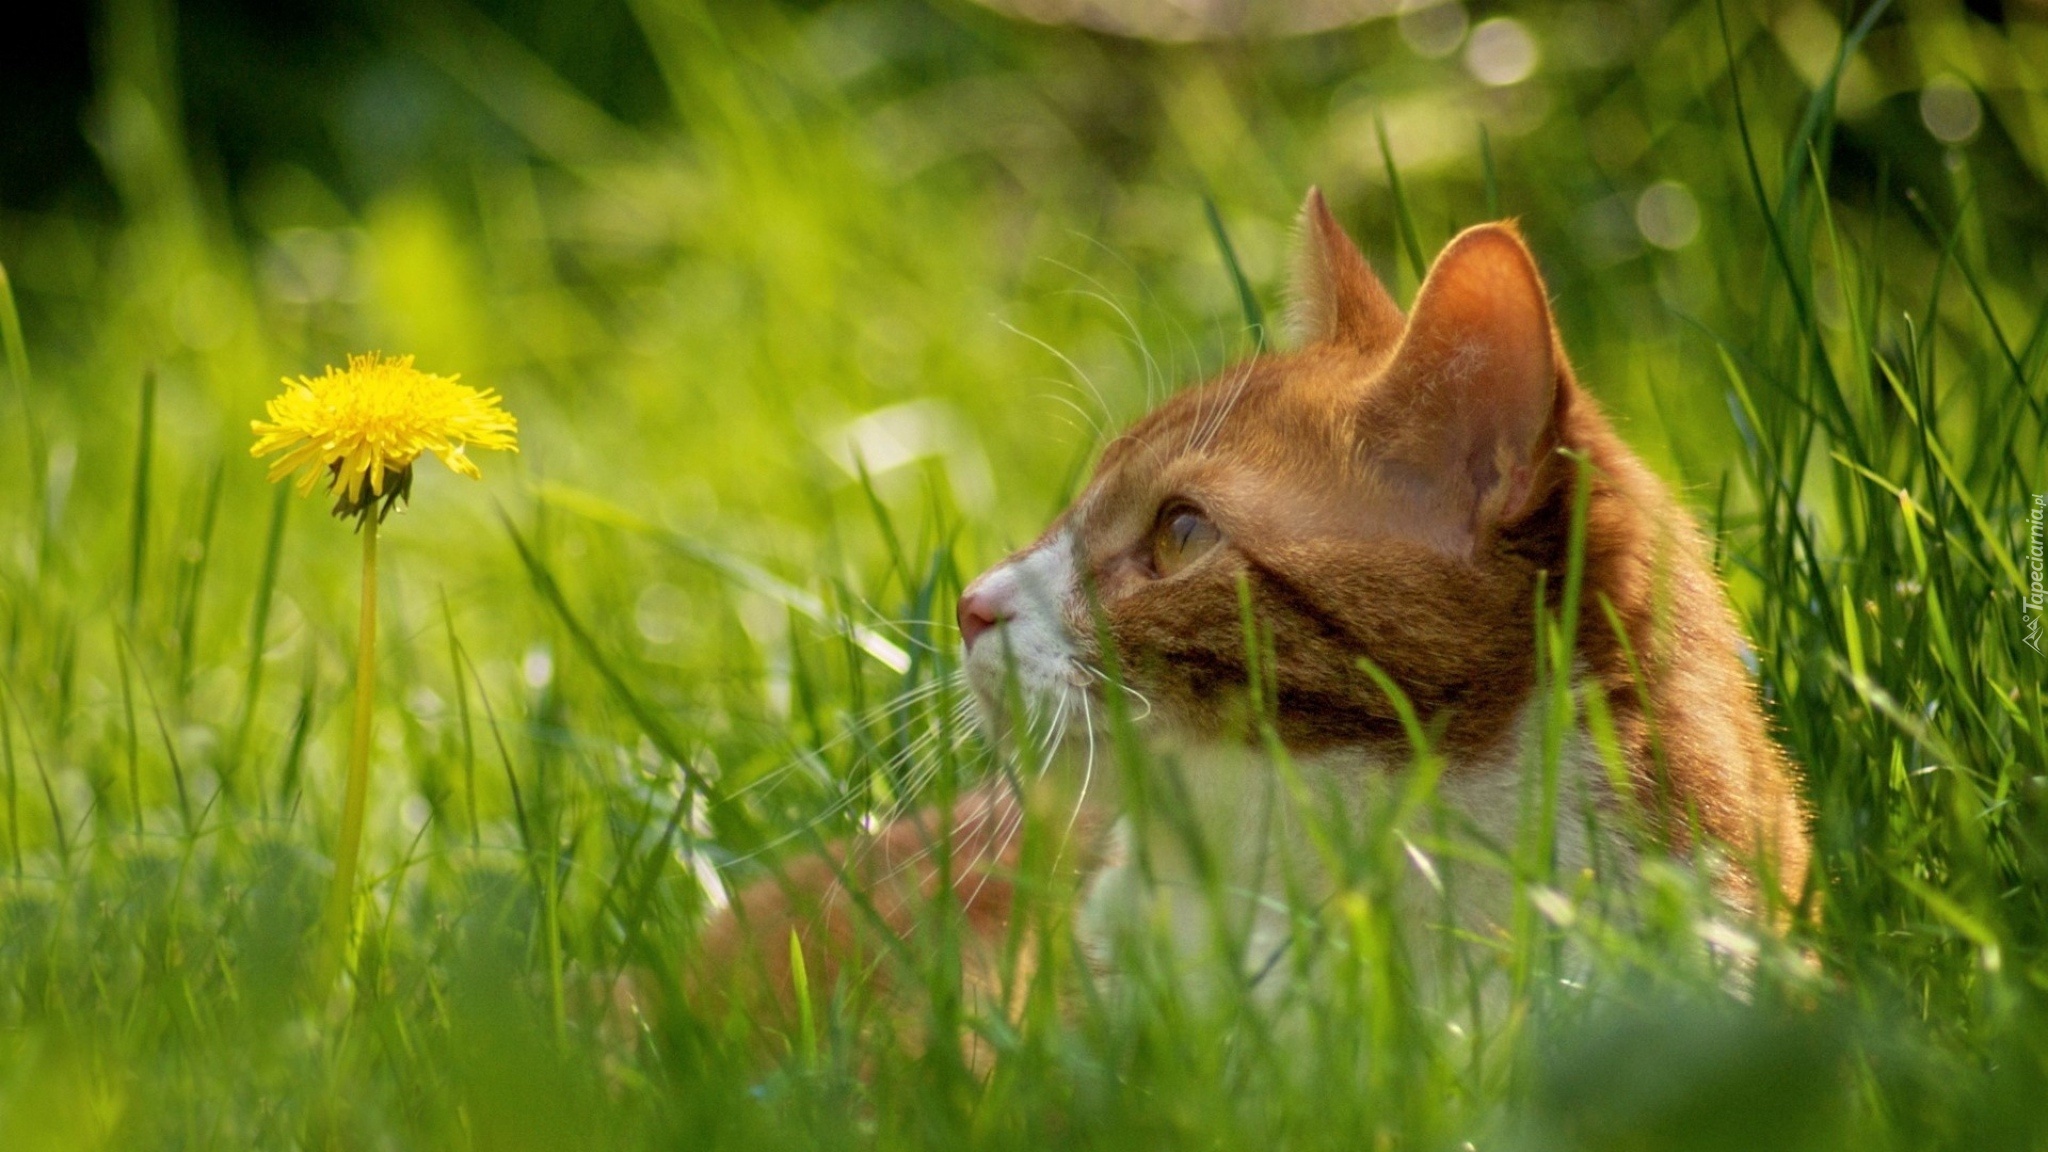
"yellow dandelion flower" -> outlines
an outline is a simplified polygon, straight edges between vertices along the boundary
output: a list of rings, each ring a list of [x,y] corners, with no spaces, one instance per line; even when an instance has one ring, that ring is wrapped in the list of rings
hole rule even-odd
[[[517,452],[517,424],[492,390],[476,390],[447,377],[417,371],[410,356],[390,358],[374,353],[350,356],[345,370],[330,366],[322,376],[284,380],[285,391],[266,404],[267,420],[252,420],[252,457],[278,456],[268,468],[273,483],[297,473],[300,494],[311,494],[324,471],[338,517],[355,517],[363,551],[355,701],[334,874],[325,917],[324,980],[340,972],[355,923],[356,885],[365,813],[375,698],[378,523],[409,496],[413,465],[423,453],[432,453],[458,474],[480,479],[480,470],[466,455],[469,446]]]
[[[266,404],[268,419],[250,422],[257,439],[250,454],[259,458],[282,453],[269,468],[272,483],[298,472],[299,493],[311,494],[324,471],[337,498],[336,516],[364,515],[381,497],[385,514],[409,493],[412,465],[422,453],[432,453],[456,473],[478,479],[481,472],[467,454],[467,447],[517,451],[515,418],[503,409],[496,393],[459,384],[457,376],[439,376],[414,369],[412,356],[388,357],[375,353],[349,356],[346,370],[329,367],[323,376],[283,380],[287,390]]]

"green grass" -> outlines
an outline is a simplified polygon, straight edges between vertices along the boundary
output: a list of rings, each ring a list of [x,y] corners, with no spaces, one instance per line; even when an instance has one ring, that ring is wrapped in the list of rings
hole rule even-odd
[[[373,31],[418,133],[371,133],[340,176],[281,145],[230,181],[186,134],[151,7],[121,8],[95,121],[118,213],[0,214],[0,788],[0,1148],[455,1147],[2038,1148],[2048,1136],[2047,662],[2024,641],[2029,504],[2048,488],[2047,26],[2011,5],[2006,28],[1928,4],[1774,17],[1719,3],[1518,10],[1545,53],[1533,78],[1503,93],[1407,48],[1392,21],[1321,37],[1237,46],[1146,46],[1003,21],[959,5],[646,5],[629,10],[656,97],[630,116],[578,91],[539,50],[462,6],[433,6]],[[860,824],[1002,769],[952,708],[950,601],[963,579],[1033,535],[1076,485],[1101,436],[1177,385],[1251,351],[1279,306],[1291,212],[1319,182],[1403,299],[1435,246],[1499,206],[1532,238],[1580,375],[1707,524],[1753,639],[1770,707],[1816,812],[1815,920],[1733,982],[1700,940],[1729,938],[1683,862],[1654,860],[1631,889],[1550,874],[1541,823],[1491,861],[1520,880],[1516,939],[1459,956],[1458,979],[1418,987],[1391,897],[1413,845],[1444,846],[1421,770],[1356,826],[1318,826],[1314,844],[1341,890],[1291,907],[1301,943],[1261,978],[1192,991],[1173,965],[1137,963],[1122,998],[1085,995],[1056,888],[1025,886],[1025,915],[1050,929],[1047,963],[1014,1019],[963,1006],[945,916],[896,955],[919,1028],[848,986],[789,1021],[700,1019],[676,985],[707,906],[707,878],[739,883]],[[343,524],[264,485],[245,430],[277,380],[376,346],[501,390],[522,421],[522,455],[485,461],[481,486],[430,469],[383,537],[385,615],[359,947],[342,988],[317,987],[315,933],[338,820],[354,635],[355,542]],[[603,1034],[586,989],[629,967],[660,997],[636,1043]],[[1980,92],[1976,135],[1949,149],[1921,125],[1921,86],[1949,72]],[[1670,251],[1642,239],[1643,190],[1682,183],[1699,231]],[[1174,816],[1174,784],[1117,715],[1129,803]],[[987,1078],[911,1034],[976,1037],[999,1057]],[[1473,1014],[1468,991],[1494,971],[1512,981],[1506,1012]],[[1546,666],[1570,666],[1553,623]]]

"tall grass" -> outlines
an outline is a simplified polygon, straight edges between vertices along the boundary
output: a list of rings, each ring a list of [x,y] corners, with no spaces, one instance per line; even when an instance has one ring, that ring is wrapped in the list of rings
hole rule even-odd
[[[1,216],[0,589],[0,1144],[8,1148],[462,1146],[1894,1148],[2040,1146],[2048,1064],[2043,659],[2025,640],[2029,506],[2048,486],[2048,265],[2043,264],[2043,28],[1924,8],[1771,14],[1711,4],[1517,13],[1545,51],[1534,78],[1498,91],[1407,48],[1394,21],[1307,40],[1208,48],[1139,47],[950,6],[632,6],[668,111],[628,121],[573,88],[526,43],[462,6],[430,7],[385,30],[444,134],[435,147],[378,137],[406,174],[348,198],[282,161],[224,194],[184,142],[155,8],[127,9],[102,82],[120,219]],[[1039,930],[1037,974],[999,1011],[965,993],[946,909],[884,960],[911,1010],[850,982],[781,1019],[708,1017],[681,982],[707,909],[792,856],[1036,760],[986,742],[960,711],[948,609],[964,578],[1034,532],[1071,492],[1103,434],[1176,385],[1257,348],[1279,294],[1290,211],[1321,182],[1398,290],[1458,225],[1515,213],[1543,261],[1579,372],[1713,529],[1783,741],[1804,769],[1819,851],[1805,925],[1782,943],[1717,913],[1687,862],[1652,856],[1636,879],[1555,875],[1545,844],[1578,810],[1549,773],[1568,727],[1603,728],[1568,689],[1575,595],[1542,634],[1549,734],[1516,844],[1476,843],[1432,803],[1428,747],[1359,821],[1334,821],[1276,745],[1270,792],[1335,893],[1287,875],[1289,942],[1263,965],[1204,968],[1145,940],[1113,986],[1090,981],[1072,946],[1073,894],[1048,881],[1065,810],[1025,826],[1019,918]],[[353,539],[262,483],[242,437],[271,380],[379,344],[500,388],[522,418],[527,455],[479,489],[425,476],[417,508],[386,526],[384,634],[359,948],[340,993],[313,978],[346,740]],[[1425,863],[1444,880],[1504,870],[1518,891],[1515,931],[1503,940],[1414,940],[1395,908]],[[1205,847],[1177,768],[1148,752],[1136,701],[1108,690],[1100,766],[1123,802]],[[1983,121],[1973,140],[1944,148],[1920,125],[1919,89],[1946,70],[1976,86]],[[1245,956],[1244,896],[1208,869],[1220,954]],[[1697,214],[1695,238],[1651,220],[1659,180]],[[602,989],[623,972],[642,990],[642,1015],[608,1014]]]

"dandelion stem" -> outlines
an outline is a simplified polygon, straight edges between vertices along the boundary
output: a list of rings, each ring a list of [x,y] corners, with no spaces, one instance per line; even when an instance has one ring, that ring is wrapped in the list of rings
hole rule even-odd
[[[337,845],[334,884],[330,898],[330,945],[337,960],[345,955],[353,914],[355,883],[364,816],[374,694],[378,517],[368,514],[362,518],[363,560],[355,704],[340,835]]]

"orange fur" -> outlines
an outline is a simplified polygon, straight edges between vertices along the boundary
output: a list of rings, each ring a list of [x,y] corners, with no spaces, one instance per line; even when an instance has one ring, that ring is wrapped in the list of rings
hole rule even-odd
[[[969,1004],[998,1010],[1018,1002],[1018,991],[1031,975],[1032,946],[1026,941],[1019,966],[1005,978],[1002,946],[1017,904],[1016,876],[1029,839],[1024,830],[1029,814],[1014,791],[998,783],[967,792],[952,808],[950,830],[931,811],[892,822],[870,836],[835,845],[822,855],[799,859],[774,876],[748,887],[707,928],[685,989],[704,1016],[715,1021],[731,1010],[743,1013],[765,1032],[792,1036],[798,1024],[791,940],[802,950],[808,996],[815,1006],[858,986],[886,997],[897,980],[917,972],[918,964],[897,950],[930,940],[940,926],[933,916],[943,895],[958,914],[961,991]],[[1074,852],[1063,859],[1063,872],[1079,876],[1096,864],[1088,847],[1100,841],[1099,811],[1089,808],[1073,829]],[[919,1021],[902,1015],[896,1025],[914,1036]]]
[[[1022,558],[1067,541],[1087,593],[1064,601],[1064,631],[1080,664],[1098,663],[1096,609],[1130,683],[1151,701],[1155,724],[1197,739],[1230,740],[1248,679],[1238,591],[1244,585],[1275,650],[1279,734],[1297,752],[1366,750],[1383,763],[1406,762],[1406,739],[1392,705],[1359,667],[1362,657],[1384,669],[1439,731],[1452,767],[1496,763],[1535,684],[1535,595],[1541,579],[1554,610],[1564,591],[1577,463],[1586,462],[1590,483],[1577,654],[1585,690],[1602,692],[1640,796],[1673,845],[1690,846],[1696,829],[1729,853],[1721,893],[1739,908],[1762,905],[1758,859],[1789,902],[1803,893],[1810,847],[1790,765],[1774,742],[1740,655],[1743,642],[1698,528],[1620,438],[1566,362],[1534,262],[1511,223],[1471,228],[1445,248],[1405,319],[1314,192],[1305,207],[1294,319],[1305,343],[1290,353],[1259,356],[1171,399],[1106,447],[1089,487]],[[744,950],[756,951],[771,1000],[788,998],[787,936],[802,936],[814,979],[827,984],[856,957],[875,952],[839,879],[844,871],[868,887],[877,937],[910,938],[920,902],[943,894],[930,867],[894,876],[888,863],[924,846],[923,824],[885,829],[869,854],[803,862],[747,891],[709,939],[709,968],[730,969]],[[953,884],[966,924],[990,943],[1008,932],[1014,855],[982,844],[989,808],[1016,803],[988,790],[952,816],[966,871]],[[1167,575],[1151,562],[1164,515],[1196,506],[1217,528],[1221,543]],[[969,948],[970,982],[993,988],[985,954]],[[1622,623],[1624,648],[1603,605]]]

